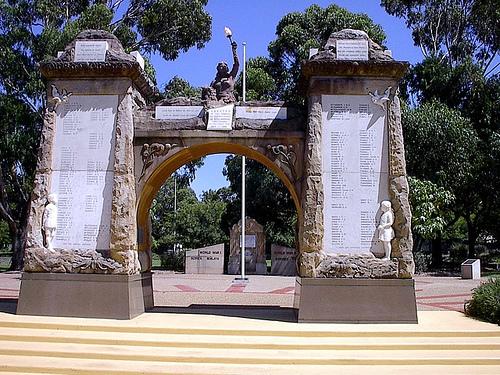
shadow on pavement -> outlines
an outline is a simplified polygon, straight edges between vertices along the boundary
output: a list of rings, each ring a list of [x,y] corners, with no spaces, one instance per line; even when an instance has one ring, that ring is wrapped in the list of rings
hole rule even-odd
[[[270,306],[240,305],[204,305],[194,304],[187,307],[156,306],[147,312],[158,313],[193,314],[214,315],[230,317],[234,317],[289,322],[297,322],[296,310],[289,307]]]
[[[5,313],[12,314],[16,314],[18,299],[16,298],[0,298],[0,312]]]

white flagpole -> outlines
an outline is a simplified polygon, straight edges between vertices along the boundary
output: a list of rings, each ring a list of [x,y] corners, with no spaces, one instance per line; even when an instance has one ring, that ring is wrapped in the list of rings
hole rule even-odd
[[[241,218],[242,225],[241,234],[241,280],[246,280],[245,273],[245,250],[246,246],[245,241],[246,219],[245,207],[246,203],[245,198],[245,187],[246,161],[246,157],[242,155],[242,195]]]
[[[243,47],[243,70],[242,87],[243,101],[245,104],[246,100],[246,42],[244,42],[242,43]]]

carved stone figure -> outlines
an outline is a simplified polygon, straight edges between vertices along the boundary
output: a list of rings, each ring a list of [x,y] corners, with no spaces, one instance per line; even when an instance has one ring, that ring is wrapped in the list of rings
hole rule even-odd
[[[374,93],[369,92],[369,94],[373,103],[379,106],[383,109],[385,110],[386,108],[386,103],[390,101],[390,95],[392,87],[389,86],[382,95],[378,93],[378,90],[375,90]]]
[[[213,100],[213,92],[215,91],[216,100],[221,101],[228,104],[236,102],[236,99],[234,95],[234,86],[236,81],[236,77],[239,69],[239,60],[237,54],[237,43],[233,41],[231,43],[233,58],[233,66],[230,72],[227,63],[223,61],[218,63],[216,76],[210,85],[210,88],[204,88],[202,92],[202,99],[208,101]]]
[[[49,194],[47,199],[49,203],[45,207],[43,215],[43,227],[44,231],[45,243],[46,247],[49,251],[54,252],[53,245],[53,241],[57,227],[57,198],[56,194],[51,193],[53,194]]]
[[[380,218],[378,229],[378,236],[379,240],[383,243],[385,255],[384,255],[383,259],[390,259],[391,251],[391,241],[394,237],[394,231],[392,227],[394,223],[394,214],[391,205],[391,201],[381,201],[380,207],[383,213]]]

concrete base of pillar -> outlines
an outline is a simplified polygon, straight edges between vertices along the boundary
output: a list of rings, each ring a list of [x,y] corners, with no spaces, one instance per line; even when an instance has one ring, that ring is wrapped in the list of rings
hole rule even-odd
[[[414,285],[414,280],[410,279],[338,279],[316,278],[303,278],[297,277],[295,291],[294,306],[297,310],[299,322],[351,323],[418,323]]]
[[[153,307],[153,300],[152,277],[150,272],[139,275],[74,274],[54,273],[30,273],[24,272],[22,276],[20,292],[17,310],[17,314],[26,315],[97,318],[130,319],[141,314],[147,309]]]

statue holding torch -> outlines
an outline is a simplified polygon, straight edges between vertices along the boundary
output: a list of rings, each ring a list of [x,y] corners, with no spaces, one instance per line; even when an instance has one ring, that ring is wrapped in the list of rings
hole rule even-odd
[[[228,104],[236,102],[236,99],[234,95],[234,87],[236,82],[236,78],[239,68],[239,60],[237,54],[237,43],[232,40],[232,31],[227,27],[225,27],[224,31],[231,44],[233,59],[233,66],[230,72],[226,61],[218,62],[216,75],[209,88],[204,88],[202,95],[202,99],[207,100],[212,100],[215,92],[216,100],[221,101]]]

